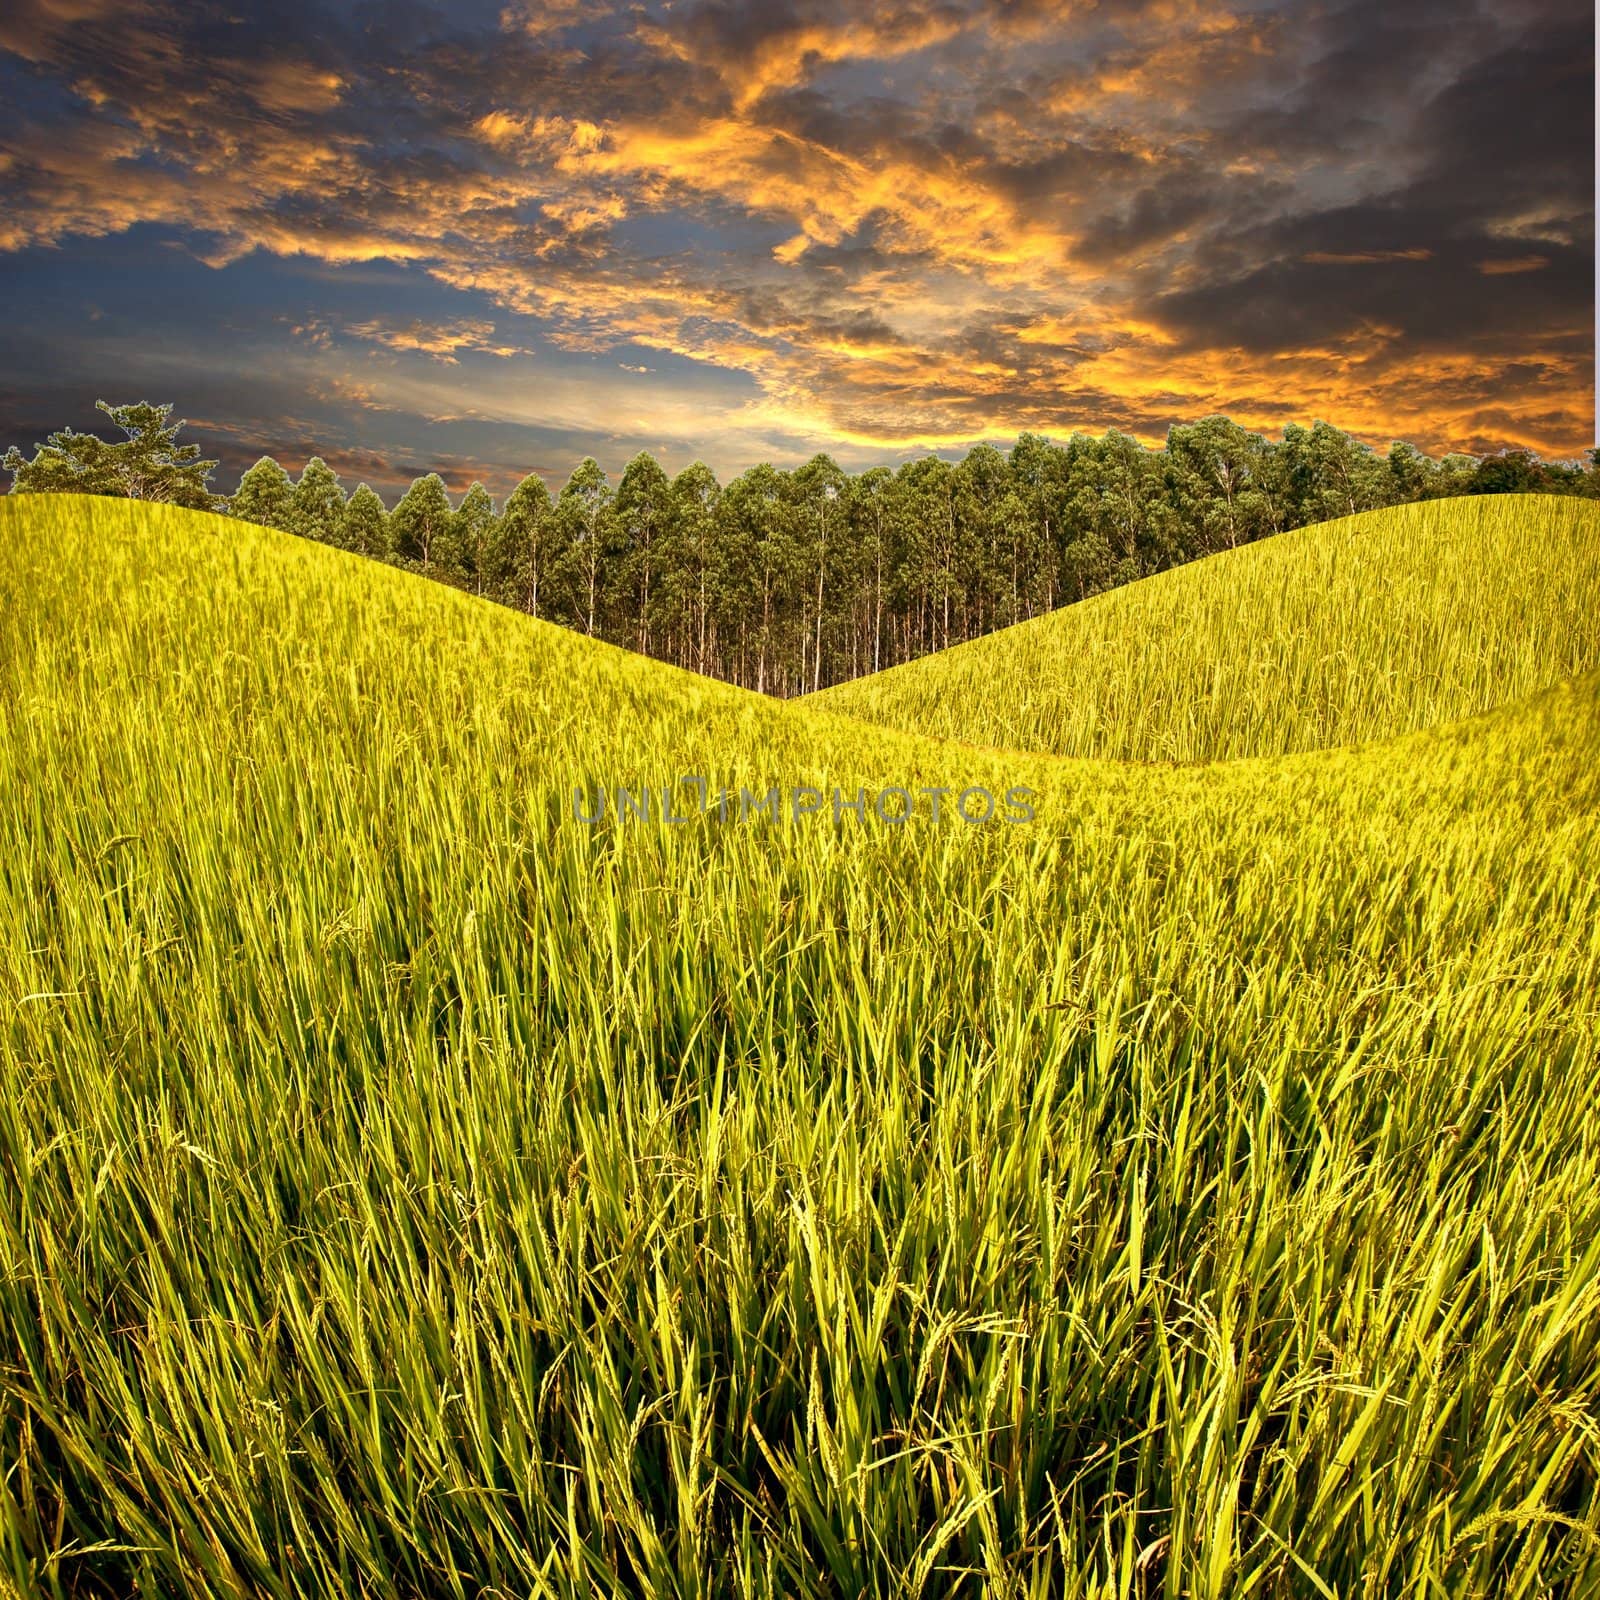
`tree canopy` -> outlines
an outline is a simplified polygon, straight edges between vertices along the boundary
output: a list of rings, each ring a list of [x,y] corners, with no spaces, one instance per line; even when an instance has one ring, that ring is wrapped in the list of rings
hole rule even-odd
[[[555,494],[538,474],[527,474],[499,506],[485,484],[471,483],[457,506],[437,472],[416,478],[391,511],[366,483],[348,497],[331,466],[312,455],[296,479],[269,456],[246,470],[227,506],[232,515],[399,565],[549,621],[768,693],[793,695],[899,663],[1181,563],[1319,520],[1439,495],[1525,491],[1600,494],[1600,450],[1583,464],[1546,463],[1524,451],[1433,458],[1401,441],[1382,454],[1324,422],[1289,426],[1273,441],[1216,415],[1173,427],[1159,449],[1115,430],[1056,441],[1025,432],[1009,451],[981,443],[956,462],[932,454],[850,475],[824,453],[791,470],[758,463],[723,485],[702,461],[670,477],[647,451],[634,456],[615,485],[595,458],[585,458]],[[126,444],[108,445],[87,435],[56,434],[31,463],[9,452],[14,492],[68,489],[213,505],[194,446],[176,446],[168,406],[101,407],[129,436]]]
[[[8,450],[2,464],[14,476],[10,492],[72,492],[158,501],[201,510],[219,509],[224,498],[209,492],[207,481],[219,462],[201,459],[199,445],[177,443],[177,434],[185,424],[169,420],[174,406],[144,402],[115,406],[97,400],[96,407],[125,435],[121,441],[107,442],[95,435],[64,429],[52,434],[29,461],[15,445]]]

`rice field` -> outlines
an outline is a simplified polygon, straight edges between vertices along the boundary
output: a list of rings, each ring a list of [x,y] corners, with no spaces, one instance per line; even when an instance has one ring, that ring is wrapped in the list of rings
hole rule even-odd
[[[1139,606],[1168,610],[1151,686],[1117,666],[1050,755],[1009,752],[1018,687],[1049,662],[1065,704],[1096,674],[1051,641],[1073,614],[1002,635],[956,742],[842,715],[842,695],[782,705],[606,647],[359,558],[220,517],[43,495],[0,503],[0,1583],[25,1596],[1144,1596],[1583,1596],[1600,1590],[1600,693],[1593,547],[1566,502],[1472,505],[1430,588],[1417,525],[1396,513],[1306,531],[1109,596],[1086,653],[1131,661]],[[806,816],[575,819],[572,791],[694,789],[815,788],[831,804]],[[1031,823],[832,814],[832,790],[1030,788]],[[1364,538],[1393,547],[1395,585],[1371,602],[1328,580]],[[1350,693],[1321,710],[1301,692],[1349,619]],[[1200,626],[1232,590],[1226,641]],[[1304,620],[1252,643],[1272,609]],[[1222,689],[1263,677],[1238,711]]]
[[[1485,712],[1600,665],[1600,503],[1543,495],[1493,495],[1419,502],[1300,529],[1178,568],[897,668],[821,691],[810,703],[884,725],[1000,747],[1123,760],[1199,762],[1357,744]]]

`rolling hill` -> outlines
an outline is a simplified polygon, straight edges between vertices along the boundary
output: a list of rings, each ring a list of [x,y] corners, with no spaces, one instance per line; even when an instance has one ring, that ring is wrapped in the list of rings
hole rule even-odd
[[[1600,504],[1539,494],[1435,499],[1297,530],[1207,558],[905,665],[823,691],[809,702],[883,725],[1004,748],[1126,760],[1195,762],[1361,743],[1488,710],[1600,665]]]
[[[1600,1577],[1600,1144],[1591,1093],[1600,1039],[1600,710],[1593,547],[1581,525],[1526,503],[1472,511],[1494,553],[1477,568],[1420,514],[1314,529],[1164,577],[844,692],[784,705],[608,648],[384,567],[244,523],[125,502],[39,495],[0,500],[0,1445],[0,1571],[23,1595],[1502,1595],[1589,1592]],[[576,819],[601,788],[694,795],[684,776],[754,793],[811,786],[830,802],[812,816]],[[833,815],[831,791],[1030,789],[1032,822]],[[1145,692],[1117,628],[1167,618],[1159,681]],[[1356,554],[1387,540],[1394,589],[1356,593]],[[1346,628],[1344,678],[1320,666]],[[1384,616],[1413,630],[1385,652]]]

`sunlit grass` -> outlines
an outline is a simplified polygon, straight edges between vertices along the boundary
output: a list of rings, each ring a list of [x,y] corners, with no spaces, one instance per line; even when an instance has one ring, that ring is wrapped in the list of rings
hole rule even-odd
[[[30,1595],[1580,1595],[1600,1579],[1600,1128],[1592,1098],[1600,1041],[1600,682],[1555,653],[1498,713],[1363,748],[1171,770],[977,752],[768,701],[615,651],[351,557],[224,520],[41,496],[0,510],[0,1299],[0,1569]],[[573,822],[573,785],[671,783],[686,772],[737,785],[1030,784],[1040,816],[1029,826]]]
[[[822,692],[809,703],[895,727],[1001,747],[1116,759],[1198,761],[1289,752],[1370,741],[1488,710],[1600,665],[1600,504],[1555,496],[1507,495],[1438,500],[1386,509],[1284,534],[1102,595],[948,651]]]

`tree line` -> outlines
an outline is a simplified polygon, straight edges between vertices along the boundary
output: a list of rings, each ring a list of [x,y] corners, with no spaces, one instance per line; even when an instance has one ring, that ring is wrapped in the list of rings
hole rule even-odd
[[[417,477],[391,509],[365,482],[348,495],[335,470],[315,455],[294,478],[273,458],[261,457],[226,498],[206,487],[215,464],[177,440],[170,406],[101,404],[126,437],[114,444],[68,430],[52,435],[30,462],[13,446],[4,459],[15,492],[70,491],[134,496],[211,509],[390,563],[598,638],[765,693],[791,696],[897,664],[1219,550],[1336,516],[1445,495],[1530,491],[1600,496],[1600,449],[1584,464],[1547,462],[1527,451],[1432,458],[1401,441],[1382,454],[1325,423],[1290,426],[1274,441],[1218,416],[1171,428],[1159,449],[1114,430],[1055,441],[1027,432],[1007,451],[980,444],[955,463],[933,455],[849,475],[825,453],[792,470],[757,464],[724,484],[700,461],[670,476],[647,451],[633,457],[615,484],[593,458],[585,458],[555,495],[538,474],[528,474],[500,504],[477,482],[455,504],[437,472]]]

